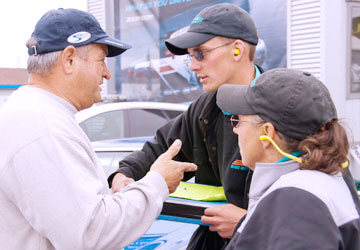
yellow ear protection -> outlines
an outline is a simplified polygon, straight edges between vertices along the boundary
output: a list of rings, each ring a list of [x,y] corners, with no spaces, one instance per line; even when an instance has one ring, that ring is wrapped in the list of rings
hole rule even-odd
[[[271,142],[274,147],[278,150],[278,152],[284,156],[289,158],[300,163],[302,162],[302,159],[300,158],[287,153],[283,152],[277,145],[270,137],[266,135],[263,135],[259,137],[259,140],[262,141],[267,140]]]
[[[277,145],[270,137],[266,135],[263,135],[259,137],[259,140],[262,141],[267,140],[271,142],[274,147],[278,150],[278,152],[284,156],[289,158],[300,163],[302,163],[302,159],[300,158],[287,153],[283,152]],[[341,164],[341,167],[344,168],[348,167],[349,163],[349,161],[347,160]]]
[[[238,49],[237,48],[234,52],[235,55],[239,55],[240,54],[240,50]]]

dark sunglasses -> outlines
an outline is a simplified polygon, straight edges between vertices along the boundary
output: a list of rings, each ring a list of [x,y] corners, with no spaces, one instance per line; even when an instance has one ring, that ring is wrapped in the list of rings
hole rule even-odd
[[[208,50],[202,51],[198,49],[195,49],[191,55],[189,52],[188,57],[189,55],[189,60],[192,60],[192,57],[196,57],[194,58],[198,61],[202,61],[204,58],[204,54],[219,48],[229,45],[235,41],[230,41],[232,42],[229,42],[225,44],[219,46]]]

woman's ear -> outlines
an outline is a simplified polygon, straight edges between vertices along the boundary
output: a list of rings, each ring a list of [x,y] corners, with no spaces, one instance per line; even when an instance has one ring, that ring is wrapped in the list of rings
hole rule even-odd
[[[276,133],[276,131],[272,123],[268,122],[267,122],[263,124],[261,130],[262,128],[262,133],[258,140],[260,140],[262,144],[264,149],[270,146],[271,146],[271,142],[265,138],[269,137],[273,140],[274,140]]]

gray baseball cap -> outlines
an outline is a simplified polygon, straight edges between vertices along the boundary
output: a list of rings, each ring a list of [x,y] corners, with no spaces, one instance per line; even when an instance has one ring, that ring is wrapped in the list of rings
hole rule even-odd
[[[221,36],[229,38],[235,38],[243,40],[256,46],[258,42],[258,38],[256,26],[252,18],[245,10],[234,4],[227,3],[223,3],[210,6],[202,10],[193,20],[187,32],[164,41],[167,47],[174,55],[182,55],[188,53],[187,49],[198,46],[216,36]]]
[[[276,129],[285,135],[300,140],[319,131],[322,126],[334,119],[337,119],[337,112],[328,90],[324,84],[314,76],[309,73],[291,69],[282,68],[270,70],[262,74],[256,81],[255,86],[226,84],[220,87],[217,94],[217,102],[219,107],[225,112],[240,115],[259,115],[264,121],[268,121],[272,123]]]

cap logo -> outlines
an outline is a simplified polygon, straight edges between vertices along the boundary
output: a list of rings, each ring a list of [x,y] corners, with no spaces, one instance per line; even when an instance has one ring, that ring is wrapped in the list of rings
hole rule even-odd
[[[193,23],[201,23],[203,20],[203,18],[201,17],[195,17],[192,22]]]
[[[78,32],[71,35],[67,38],[67,40],[69,43],[73,43],[74,44],[84,42],[91,38],[91,34],[89,32],[81,31],[83,32]]]

